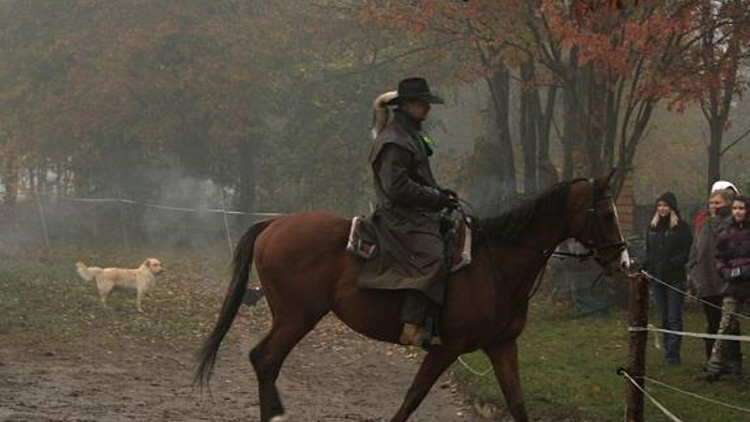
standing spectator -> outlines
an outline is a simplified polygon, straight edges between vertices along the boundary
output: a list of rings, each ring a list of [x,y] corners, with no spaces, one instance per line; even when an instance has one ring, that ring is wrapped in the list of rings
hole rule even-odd
[[[746,197],[736,197],[732,204],[732,218],[728,220],[726,227],[720,234],[716,249],[716,255],[717,267],[724,281],[722,314],[718,334],[723,335],[739,335],[739,322],[736,314],[741,312],[750,295],[750,222],[747,211],[750,204]],[[724,340],[718,339],[715,343],[708,364],[708,381],[716,381],[721,375],[733,373],[741,376],[742,368],[742,355],[731,350],[731,343]]]
[[[676,197],[672,192],[666,192],[657,199],[654,214],[647,233],[646,256],[645,270],[659,279],[681,290],[685,290],[686,278],[686,264],[688,260],[692,241],[691,231],[687,224],[681,219]],[[660,283],[653,283],[653,293],[657,308],[660,315],[662,328],[670,330],[681,331],[683,326],[682,321],[682,310],[685,297],[680,293]],[[681,362],[680,350],[681,337],[665,333],[664,337],[665,353],[665,361],[669,364],[677,364]]]
[[[711,190],[711,194],[720,191],[727,190],[731,192],[733,196],[739,195],[739,192],[735,185],[727,181],[721,180],[713,183]],[[710,211],[703,209],[694,214],[693,225],[694,234],[698,232],[702,227],[704,223],[710,216]]]
[[[734,195],[733,191],[726,189],[720,189],[710,194],[708,210],[708,219],[695,233],[695,239],[692,245],[688,265],[690,290],[702,300],[702,306],[707,323],[706,334],[717,334],[721,317],[723,279],[718,271],[714,257],[720,231],[724,222],[731,214],[731,206]],[[714,343],[714,339],[704,339],[706,362],[710,358]]]

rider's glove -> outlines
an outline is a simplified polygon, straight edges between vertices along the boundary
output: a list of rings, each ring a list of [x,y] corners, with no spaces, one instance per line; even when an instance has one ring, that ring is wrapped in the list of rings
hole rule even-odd
[[[439,195],[437,204],[437,208],[440,210],[447,208],[454,208],[458,207],[458,197],[445,193],[441,188]]]
[[[725,280],[729,282],[731,282],[741,278],[742,274],[741,269],[740,267],[733,267],[731,268],[726,268],[722,270],[722,275]]]
[[[438,189],[441,194],[444,194],[453,198],[458,199],[458,194],[454,191],[450,189],[440,187]]]

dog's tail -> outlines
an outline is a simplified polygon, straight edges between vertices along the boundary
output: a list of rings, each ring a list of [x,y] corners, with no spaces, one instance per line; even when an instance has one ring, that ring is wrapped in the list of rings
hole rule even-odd
[[[198,355],[199,362],[193,382],[202,386],[207,385],[213,372],[219,347],[230,327],[243,301],[249,280],[253,259],[254,246],[257,238],[268,225],[274,220],[268,219],[253,224],[242,237],[236,247],[233,262],[233,276],[226,296],[222,305],[219,317],[212,331],[204,343]]]
[[[95,273],[88,268],[83,262],[79,261],[77,263],[76,261],[77,272],[81,278],[87,281],[93,281],[95,278]]]

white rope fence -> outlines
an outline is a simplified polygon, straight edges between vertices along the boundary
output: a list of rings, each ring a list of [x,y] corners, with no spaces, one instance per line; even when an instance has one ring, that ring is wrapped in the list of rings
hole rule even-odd
[[[694,398],[714,404],[746,413],[750,413],[750,408],[746,408],[731,404],[723,402],[710,398],[702,396],[698,394],[687,391],[681,389],[651,378],[645,376],[641,376],[636,378],[643,379],[643,380],[668,389],[681,394],[690,396]]]
[[[259,217],[263,218],[280,216],[285,214],[277,213],[267,213],[247,212],[231,210],[226,210],[226,198],[222,190],[222,208],[193,208],[169,206],[165,205],[134,201],[129,199],[117,198],[88,198],[72,197],[39,192],[35,192],[36,200],[42,226],[45,243],[48,249],[50,247],[50,243],[44,208],[39,198],[40,196],[69,202],[97,204],[107,203],[112,204],[117,204],[120,206],[119,210],[124,242],[127,248],[129,242],[127,231],[125,227],[124,216],[122,206],[124,204],[141,206],[142,207],[174,212],[210,214],[221,214],[223,218],[223,230],[228,243],[229,255],[233,256],[233,239],[227,218],[228,215]]]
[[[120,203],[137,205],[149,208],[181,212],[206,213],[218,213],[230,215],[241,215],[261,217],[271,217],[283,215],[282,213],[257,213],[237,211],[213,208],[191,208],[168,206],[150,203],[138,202],[133,200],[118,198],[84,198],[61,196],[43,193],[39,193],[39,195],[63,200],[72,202],[91,203]]]
[[[750,408],[747,408],[731,404],[717,400],[678,388],[668,384],[646,376],[639,376],[633,377],[624,370],[620,370],[619,373],[635,386],[640,391],[660,410],[668,417],[674,421],[678,422],[682,422],[682,421],[651,395],[639,384],[634,379],[639,379],[654,384],[672,391],[678,393],[692,397],[702,401],[734,410],[750,414]]]
[[[658,332],[688,337],[707,339],[712,339],[734,341],[741,341],[750,342],[750,336],[733,335],[711,334],[689,332],[669,330],[667,329],[656,328],[652,326],[642,327],[631,327],[633,326],[627,328],[629,332],[644,332],[642,331]]]
[[[663,285],[683,295],[688,298],[696,300],[708,306],[719,310],[723,310],[723,308],[712,303],[706,301],[674,286],[652,275],[644,270],[642,270],[639,272],[648,278],[653,281]],[[742,319],[750,320],[750,317],[742,314],[736,313],[729,313]]]
[[[663,333],[696,338],[735,341],[750,342],[750,336],[736,335],[709,334],[670,330],[657,328],[650,324],[646,327],[628,327],[628,332],[646,332]],[[709,403],[737,411],[750,414],[750,408],[743,407],[731,404],[690,392],[646,376],[638,376],[637,378],[669,390]],[[648,392],[624,369],[618,372],[631,383],[657,408],[672,422],[684,422]],[[655,282],[663,285],[688,297],[696,300],[709,306],[723,311],[722,307],[706,301],[661,280],[645,271],[641,271],[642,275]],[[493,370],[492,366],[482,371],[476,370],[459,356],[458,361],[468,372],[483,378]],[[737,313],[731,313],[740,318],[750,320],[748,316]],[[656,339],[658,344],[658,335]]]
[[[621,370],[620,372],[622,376],[626,378],[630,382],[640,391],[667,417],[674,422],[684,422],[670,411],[663,405],[659,402],[652,396],[634,379],[625,371],[625,370]]]
[[[484,371],[480,371],[476,370],[471,366],[467,363],[465,362],[461,356],[459,356],[458,360],[461,365],[467,370],[471,373],[477,376],[482,377],[486,376],[489,373],[494,369],[491,365],[486,369]]]
[[[636,327],[632,326],[628,327],[628,332],[647,332],[662,333],[695,338],[720,340],[750,342],[750,336],[718,334],[711,334],[679,331],[657,328],[650,324],[646,327]],[[640,375],[639,379],[643,380],[681,394],[716,405],[746,413],[750,413],[750,409],[727,403],[684,390],[652,378]],[[658,283],[689,298],[696,300],[710,307],[718,309],[726,313],[722,307],[706,301],[672,285],[641,269],[640,274],[652,281]],[[625,371],[623,370],[619,372],[639,390],[666,416],[671,420],[675,422],[683,422],[652,396]],[[746,320],[750,320],[749,316],[738,313],[732,312],[730,314]]]

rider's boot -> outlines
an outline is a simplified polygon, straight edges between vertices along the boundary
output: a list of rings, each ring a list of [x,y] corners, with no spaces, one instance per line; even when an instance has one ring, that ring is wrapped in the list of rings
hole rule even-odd
[[[439,336],[431,334],[428,329],[417,324],[406,322],[403,326],[402,332],[399,340],[399,344],[406,345],[418,346],[426,350],[432,347],[442,345],[442,341]]]
[[[402,332],[399,339],[399,343],[405,345],[412,345],[426,348],[442,344],[442,342],[437,333],[437,325],[435,322],[435,312],[431,312],[431,302],[429,298],[419,291],[407,291],[405,295],[402,312],[402,321],[404,321]]]
[[[414,323],[407,322],[403,324],[402,332],[399,341],[400,344],[405,345],[413,345],[420,346],[423,340],[426,336],[426,332],[424,328],[419,325]]]

